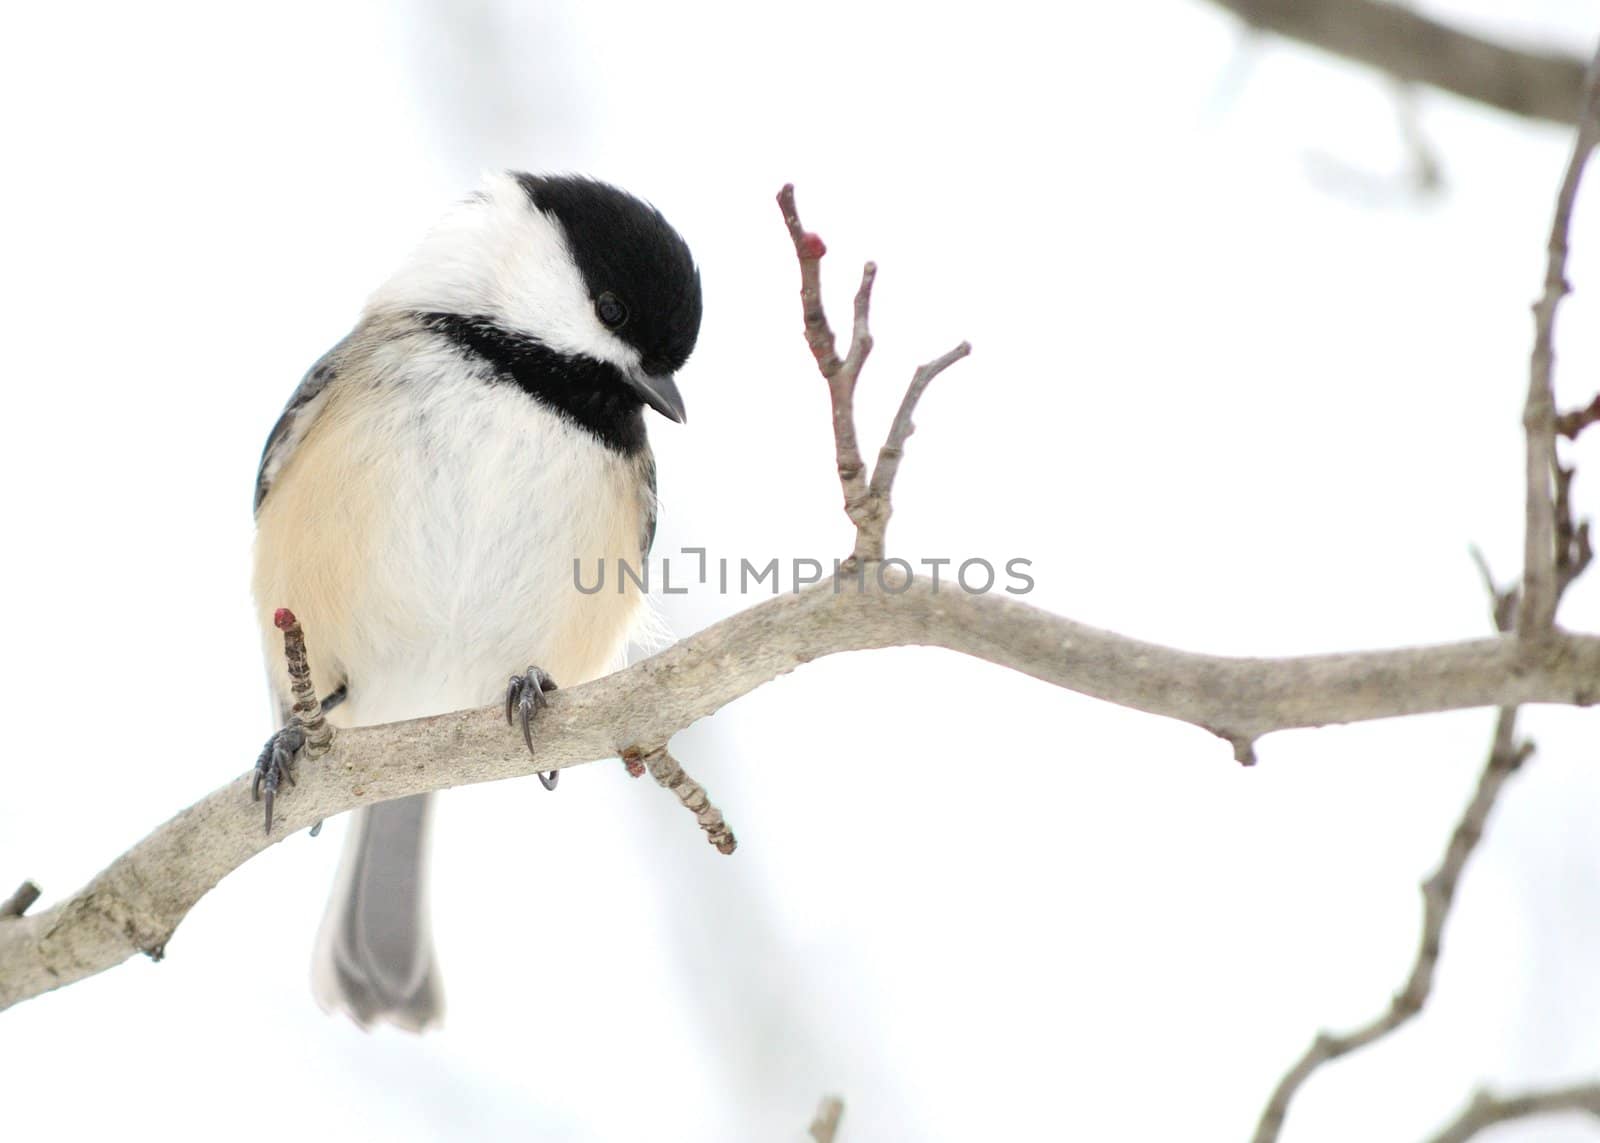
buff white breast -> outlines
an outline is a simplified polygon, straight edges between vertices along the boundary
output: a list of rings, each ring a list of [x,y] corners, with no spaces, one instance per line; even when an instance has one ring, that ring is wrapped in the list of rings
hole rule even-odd
[[[494,703],[502,698],[509,675],[538,664],[564,686],[592,679],[616,666],[643,607],[636,587],[618,591],[617,561],[639,567],[642,529],[654,493],[647,476],[650,455],[624,457],[509,384],[484,381],[444,347],[424,350],[390,341],[373,344],[370,352],[394,356],[362,372],[378,390],[353,394],[341,377],[306,411],[310,424],[273,482],[258,519],[255,592],[266,632],[272,608],[290,606],[305,625],[314,679],[323,694],[348,678],[350,698],[335,714],[342,725],[372,724]],[[609,569],[604,590],[584,595],[574,586],[574,560],[581,560],[591,587],[597,559]]]

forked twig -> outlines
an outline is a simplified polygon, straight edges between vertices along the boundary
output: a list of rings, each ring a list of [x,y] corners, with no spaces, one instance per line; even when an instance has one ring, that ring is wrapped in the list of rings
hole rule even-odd
[[[892,512],[891,493],[906,441],[914,429],[912,414],[924,391],[935,377],[972,351],[967,341],[915,371],[868,482],[854,423],[853,399],[860,371],[874,344],[869,326],[870,297],[876,275],[875,263],[866,262],[854,301],[851,346],[841,361],[821,297],[820,262],[827,249],[820,236],[805,229],[798,216],[793,184],[783,186],[777,197],[800,266],[802,307],[806,341],[829,388],[839,476],[845,500],[845,510],[857,533],[849,567],[884,559],[886,530]]]
[[[842,359],[822,301],[820,265],[827,248],[821,237],[805,229],[798,216],[793,185],[784,185],[777,198],[800,267],[802,312],[806,342],[829,389],[838,475],[844,496],[846,514],[858,530],[851,567],[883,559],[885,533],[891,510],[892,486],[903,455],[905,442],[914,430],[912,418],[918,400],[934,378],[971,351],[967,342],[916,370],[869,479],[858,441],[854,419],[854,389],[873,345],[869,318],[877,266],[867,261],[853,302],[850,344]],[[629,773],[636,776],[645,768],[688,807],[719,852],[732,854],[737,840],[701,786],[689,778],[664,744],[650,748],[634,745],[621,752]]]

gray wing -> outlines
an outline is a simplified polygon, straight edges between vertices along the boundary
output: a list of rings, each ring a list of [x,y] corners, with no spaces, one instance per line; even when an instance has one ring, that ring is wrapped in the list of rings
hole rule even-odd
[[[640,560],[642,565],[651,551],[656,533],[658,512],[657,489],[657,473],[653,455],[647,445],[641,461],[642,470],[641,477],[646,491],[641,528],[641,549]]]
[[[269,435],[262,453],[255,487],[253,511],[258,513],[277,474],[314,421],[328,387],[337,375],[336,359],[346,343],[342,341],[314,364],[292,395]]]
[[[258,514],[277,474],[292,454],[316,418],[328,389],[338,374],[337,360],[350,338],[346,338],[320,358],[307,373],[292,395],[269,435],[263,450],[258,469],[253,509]],[[343,701],[347,695],[347,680],[342,680],[321,700],[324,714]],[[278,695],[277,726],[287,725],[290,711]]]

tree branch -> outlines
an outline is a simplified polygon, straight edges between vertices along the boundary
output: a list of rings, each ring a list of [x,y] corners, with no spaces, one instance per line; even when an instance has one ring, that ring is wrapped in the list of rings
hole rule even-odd
[[[1547,246],[1547,261],[1543,295],[1533,307],[1536,327],[1523,420],[1526,442],[1525,467],[1525,544],[1522,595],[1518,618],[1518,635],[1534,640],[1553,627],[1563,565],[1574,563],[1571,532],[1558,538],[1558,499],[1565,500],[1564,482],[1571,479],[1559,466],[1556,453],[1557,420],[1553,386],[1555,320],[1560,303],[1570,289],[1566,276],[1570,222],[1582,176],[1600,126],[1600,51],[1596,52],[1587,72],[1576,139],[1559,192]]]
[[[1496,631],[1528,645],[1549,636],[1562,595],[1592,561],[1588,523],[1575,524],[1569,495],[1574,471],[1559,464],[1555,452],[1556,419],[1553,398],[1553,327],[1556,308],[1568,288],[1564,277],[1568,228],[1578,183],[1594,138],[1596,109],[1600,104],[1600,52],[1598,48],[1586,80],[1585,109],[1561,189],[1551,234],[1544,298],[1535,306],[1536,333],[1524,422],[1527,439],[1525,567],[1521,585],[1501,590],[1480,551],[1471,550],[1484,582]],[[1319,1067],[1385,1037],[1418,1015],[1430,997],[1446,924],[1465,865],[1481,839],[1489,816],[1507,780],[1534,751],[1531,743],[1516,743],[1517,705],[1500,706],[1489,757],[1474,795],[1452,834],[1439,868],[1423,883],[1424,915],[1421,938],[1408,980],[1381,1016],[1342,1036],[1321,1032],[1277,1084],[1258,1122],[1254,1143],[1276,1143],[1293,1096]]]
[[[1583,59],[1560,52],[1505,45],[1452,28],[1429,17],[1380,0],[1211,0],[1251,26],[1286,36],[1383,72],[1401,81],[1421,83],[1521,116],[1565,123],[1577,121],[1586,68]]]
[[[1487,1128],[1516,1119],[1565,1112],[1586,1112],[1600,1118],[1600,1082],[1588,1082],[1574,1085],[1499,1097],[1480,1092],[1451,1123],[1431,1139],[1428,1143],[1465,1143]]]
[[[294,796],[280,802],[273,835],[264,836],[249,799],[250,775],[242,776],[183,811],[125,853],[75,895],[49,909],[0,924],[0,1008],[112,967],[139,951],[157,957],[188,910],[226,874],[289,834],[359,805],[612,758],[638,743],[658,743],[756,688],[815,659],[842,652],[909,645],[942,647],[1005,666],[1052,684],[1138,710],[1171,717],[1245,743],[1271,731],[1447,710],[1543,702],[1588,705],[1600,698],[1600,637],[1559,633],[1531,648],[1499,637],[1426,647],[1279,659],[1219,657],[1176,650],[1120,636],[997,595],[968,595],[920,576],[883,586],[869,573],[842,591],[833,582],[762,602],[614,675],[553,693],[539,723],[535,757],[506,726],[499,706],[374,727],[341,729],[319,764],[302,767]]]
[[[1600,699],[1600,638],[1553,631],[1546,640],[1486,639],[1430,647],[1281,659],[1227,658],[1180,651],[1119,636],[999,596],[971,595],[915,575],[886,576],[888,564],[857,559],[858,574],[757,604],[619,673],[550,695],[531,754],[503,724],[499,705],[395,724],[340,730],[318,765],[305,767],[273,833],[261,833],[250,810],[248,773],[186,809],[118,858],[77,894],[45,911],[0,923],[0,1009],[109,968],[138,952],[159,958],[184,915],[226,874],[290,833],[357,806],[450,787],[514,777],[620,756],[650,770],[694,811],[715,845],[732,848],[733,838],[709,801],[673,767],[666,746],[673,734],[805,662],[839,652],[910,645],[939,646],[1017,670],[1049,683],[1135,709],[1187,721],[1228,741],[1240,760],[1251,759],[1256,738],[1276,730],[1465,708],[1542,702],[1587,705]],[[779,197],[801,266],[806,338],[833,394],[836,445],[846,497],[876,506],[858,525],[857,552],[881,550],[890,492],[917,399],[934,376],[966,352],[965,344],[917,371],[868,484],[855,440],[852,387],[871,344],[866,322],[873,274],[869,263],[857,295],[851,351],[840,362],[820,299],[821,240],[800,227],[790,187]],[[284,616],[287,652],[296,651],[291,616]]]
[[[1424,919],[1418,948],[1409,977],[1400,992],[1393,997],[1386,1012],[1361,1027],[1344,1034],[1320,1033],[1279,1082],[1262,1113],[1254,1137],[1255,1143],[1272,1143],[1278,1138],[1292,1098],[1317,1068],[1385,1037],[1418,1015],[1430,996],[1442,944],[1443,933],[1465,865],[1482,838],[1488,816],[1507,780],[1533,752],[1532,744],[1515,742],[1516,706],[1500,708],[1490,754],[1474,795],[1452,834],[1439,868],[1423,883]]]

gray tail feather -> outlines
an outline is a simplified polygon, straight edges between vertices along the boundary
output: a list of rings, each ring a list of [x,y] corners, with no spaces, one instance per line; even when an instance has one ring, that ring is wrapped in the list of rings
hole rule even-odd
[[[313,991],[324,1010],[347,1012],[363,1028],[375,1021],[386,1021],[415,1032],[439,1021],[443,1013],[443,994],[433,950],[427,910],[426,861],[431,795],[420,795],[378,804],[355,812],[330,901],[319,933],[313,967]]]

